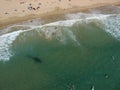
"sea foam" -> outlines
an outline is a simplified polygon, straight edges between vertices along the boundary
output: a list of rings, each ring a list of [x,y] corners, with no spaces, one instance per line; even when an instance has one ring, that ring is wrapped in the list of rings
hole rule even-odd
[[[76,14],[68,14],[67,13],[66,18],[74,21],[75,20],[79,21],[80,19],[81,21],[84,20],[84,22],[89,23],[92,21],[90,20],[94,21],[92,20],[96,20],[95,19],[100,21],[100,22],[105,26],[100,28],[102,28],[108,33],[115,38],[119,40],[120,40],[120,14],[93,14],[95,13],[91,14],[78,13]]]
[[[35,30],[41,33],[41,31],[44,35],[46,39],[52,39],[54,35],[53,36],[54,32],[58,38],[58,40],[64,43],[65,43],[67,39],[66,38],[66,37],[63,32],[61,28],[61,31],[59,28],[55,29],[55,27],[60,26],[70,27],[76,23],[76,22],[81,23],[84,21],[84,22],[89,23],[93,21],[93,20],[97,20],[101,22],[103,25],[104,23],[104,27],[102,27],[105,31],[109,33],[114,37],[118,39],[120,39],[120,15],[116,15],[112,14],[108,15],[98,14],[87,14],[83,15],[85,14],[70,14],[66,15],[66,20],[59,21],[46,24],[37,26],[32,25],[32,26],[30,25],[30,28],[26,29],[28,30],[20,30],[16,31],[6,34],[0,36],[0,61],[8,61],[14,54],[11,49],[12,44],[15,40],[17,36],[18,38],[21,32],[22,33],[32,30]],[[64,30],[68,37],[79,45],[80,45],[80,42],[77,41],[76,36],[71,30],[67,29],[65,30]],[[20,24],[16,26],[21,26]],[[25,25],[25,26],[29,26],[29,25]],[[24,28],[24,25],[21,25],[23,26]],[[82,19],[81,16],[81,15],[82,15]],[[83,17],[84,15],[84,19]]]
[[[115,38],[119,40],[120,40],[120,14],[118,15],[114,15],[107,18],[106,18],[102,21],[104,25],[105,25],[104,30],[110,34]]]
[[[13,42],[16,38],[22,31],[20,30],[15,32],[10,33],[0,36],[0,61],[3,60],[4,61],[8,61],[13,54],[11,50],[10,51],[10,47],[11,47]]]

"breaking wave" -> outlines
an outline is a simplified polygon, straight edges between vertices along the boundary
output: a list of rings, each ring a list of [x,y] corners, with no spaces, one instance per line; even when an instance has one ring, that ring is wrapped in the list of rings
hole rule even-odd
[[[105,25],[104,30],[110,34],[115,38],[119,40],[120,40],[120,15],[112,15],[114,16],[110,16],[108,19],[108,17],[103,20],[103,24]]]
[[[0,60],[6,61],[10,60],[9,59],[13,54],[11,50],[10,51],[10,46],[11,48],[12,44],[16,38],[18,35],[19,37],[19,34],[23,31],[20,30],[15,32],[10,33],[0,36]]]
[[[99,23],[97,24],[101,29],[102,27],[105,31],[118,40],[120,40],[120,15],[118,14],[102,15],[104,14],[88,14],[79,13],[75,14],[67,14],[66,17],[67,20],[60,21],[54,22],[48,24],[40,25],[16,25],[6,28],[8,29],[12,29],[14,27],[19,27],[21,26],[25,28],[20,28],[15,29],[18,31],[14,31],[10,33],[4,34],[0,36],[0,61],[6,61],[10,60],[10,59],[14,54],[11,49],[12,45],[16,39],[16,38],[20,36],[20,34],[24,34],[24,33],[32,31],[37,32],[40,36],[43,35],[45,39],[53,40],[52,39],[52,38],[56,38],[59,41],[64,44],[68,42],[66,41],[69,39],[78,45],[80,45],[80,43],[77,39],[76,34],[75,36],[74,32],[69,28],[76,24],[80,24],[85,23],[87,24],[92,22]]]

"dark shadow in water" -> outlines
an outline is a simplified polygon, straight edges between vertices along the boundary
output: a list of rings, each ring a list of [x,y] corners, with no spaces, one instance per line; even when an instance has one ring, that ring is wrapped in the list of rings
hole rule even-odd
[[[29,58],[33,60],[34,62],[38,63],[42,63],[42,60],[38,57],[27,55],[27,58]]]

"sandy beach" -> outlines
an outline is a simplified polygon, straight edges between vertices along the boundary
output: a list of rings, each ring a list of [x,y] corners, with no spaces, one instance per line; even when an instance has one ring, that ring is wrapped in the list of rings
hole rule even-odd
[[[23,21],[30,19],[46,17],[50,17],[52,15],[67,13],[81,11],[101,6],[110,5],[118,5],[120,4],[120,0],[1,0],[0,7],[0,27],[2,27],[6,25],[12,24]]]
[[[0,62],[0,90],[120,90],[120,0],[0,0]]]

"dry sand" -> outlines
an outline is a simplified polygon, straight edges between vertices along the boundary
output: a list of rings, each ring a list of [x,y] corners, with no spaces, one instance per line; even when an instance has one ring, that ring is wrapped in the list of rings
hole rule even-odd
[[[30,19],[36,18],[49,17],[52,15],[59,14],[67,13],[72,12],[86,10],[90,8],[93,8],[101,6],[109,5],[113,5],[120,4],[120,0],[1,0],[0,3],[0,27],[11,24],[23,21]]]

